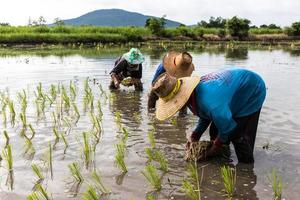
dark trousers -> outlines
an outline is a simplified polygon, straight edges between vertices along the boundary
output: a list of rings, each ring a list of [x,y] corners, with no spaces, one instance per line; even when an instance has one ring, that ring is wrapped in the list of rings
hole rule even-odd
[[[255,142],[258,123],[259,119],[260,111],[259,109],[258,111],[250,115],[244,117],[234,118],[237,124],[237,126],[233,131],[229,138],[228,145],[231,141],[232,142],[239,162],[246,163],[253,163],[254,161],[253,153]],[[218,133],[218,132],[217,128],[213,122],[212,122],[210,126],[209,132],[211,140],[213,140],[217,137]]]

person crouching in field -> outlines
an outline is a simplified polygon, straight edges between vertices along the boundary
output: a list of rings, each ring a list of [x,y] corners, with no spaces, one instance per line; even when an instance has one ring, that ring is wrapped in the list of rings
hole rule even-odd
[[[163,61],[157,68],[152,81],[152,86],[158,77],[165,72],[177,78],[187,77],[192,75],[192,74],[195,69],[194,65],[192,61],[192,56],[187,52],[183,52],[181,53],[172,51],[167,53],[165,57],[164,56]],[[152,110],[155,109],[156,101],[158,100],[158,96],[155,94],[153,90],[151,90],[148,99],[148,110]],[[186,106],[185,108],[181,109],[180,114],[185,114],[186,112]]]
[[[109,88],[112,89],[119,89],[121,83],[126,86],[130,86],[134,85],[136,91],[143,91],[143,86],[141,81],[142,75],[142,63],[143,63],[145,59],[141,52],[136,48],[131,48],[129,52],[126,53],[121,56],[115,61],[115,65],[111,72],[110,71],[111,79],[111,80]]]
[[[201,77],[186,77],[178,79],[167,74],[160,75],[154,83],[152,90],[156,93],[159,98],[157,103],[156,116],[159,120],[164,120],[171,117],[186,104],[195,116],[196,115],[199,117],[198,126],[188,138],[187,149],[192,142],[198,141],[206,129],[210,126],[209,131],[211,143],[213,143],[206,153],[206,158],[216,155],[223,144],[228,144],[232,142],[239,162],[246,163],[254,163],[253,153],[260,112],[266,95],[266,88],[263,79],[257,74],[251,71],[243,69],[228,69],[208,74]]]

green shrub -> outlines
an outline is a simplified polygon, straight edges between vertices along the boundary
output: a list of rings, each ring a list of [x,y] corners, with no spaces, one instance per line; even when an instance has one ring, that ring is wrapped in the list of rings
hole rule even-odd
[[[236,16],[235,16],[230,19],[227,20],[226,24],[226,28],[228,32],[231,36],[238,37],[239,39],[243,39],[248,36],[248,32],[250,28],[249,24],[251,23],[250,20],[246,19],[239,18]]]

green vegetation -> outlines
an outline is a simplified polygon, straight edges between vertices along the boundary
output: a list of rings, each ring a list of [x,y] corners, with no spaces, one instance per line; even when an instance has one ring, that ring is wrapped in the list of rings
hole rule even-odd
[[[7,147],[2,150],[2,156],[5,161],[6,161],[6,166],[8,171],[8,175],[7,182],[5,183],[9,184],[9,187],[12,191],[13,189],[13,185],[14,181],[13,174],[13,163],[12,150],[12,146],[9,144]]]
[[[225,192],[226,192],[228,197],[230,198],[233,197],[235,191],[236,179],[236,170],[231,168],[232,167],[227,166],[223,166],[222,168],[221,166],[221,176],[223,180],[223,183],[225,188]]]
[[[281,176],[279,176],[277,171],[276,169],[272,169],[272,170],[271,174],[268,175],[268,179],[272,187],[273,193],[273,200],[281,200],[282,194],[283,185]]]
[[[119,169],[121,169],[123,173],[126,173],[128,171],[124,160],[125,156],[125,149],[126,147],[124,141],[120,141],[119,144],[116,144],[116,148],[115,163]]]
[[[144,176],[148,181],[152,187],[156,190],[161,190],[162,186],[161,183],[161,179],[154,165],[150,164],[146,166],[144,171],[142,171],[142,175],[144,175]]]
[[[237,18],[239,17],[235,16],[230,19],[227,20],[226,25],[227,30],[230,35],[234,37],[238,37],[239,39],[243,39],[247,37],[249,32],[250,26],[249,26],[251,22],[247,19]]]

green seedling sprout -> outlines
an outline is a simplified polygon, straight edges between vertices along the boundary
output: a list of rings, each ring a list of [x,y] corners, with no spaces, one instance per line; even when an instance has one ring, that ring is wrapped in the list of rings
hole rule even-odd
[[[64,87],[63,85],[61,89],[62,89],[62,98],[64,103],[64,107],[66,111],[70,111],[69,110],[71,106],[71,102],[70,98],[67,93],[65,88]]]
[[[53,123],[53,127],[56,127],[57,125],[57,117],[55,112],[52,112]]]
[[[76,87],[73,81],[70,81],[70,86],[69,87],[70,91],[70,95],[73,100],[76,98]]]
[[[28,155],[30,159],[32,159],[35,153],[36,152],[34,147],[33,146],[32,142],[29,138],[25,137],[25,147],[24,154],[27,154]]]
[[[66,117],[62,117],[64,118],[62,119],[65,124],[66,125],[68,129],[67,132],[70,132],[72,127],[71,124],[72,123],[68,120],[70,119]]]
[[[77,123],[80,117],[80,115],[79,110],[77,106],[73,101],[72,106],[76,114],[77,119],[76,122]]]
[[[104,185],[102,181],[102,179],[100,175],[97,171],[93,171],[92,173],[92,177],[96,186],[96,189],[102,193],[103,194],[107,194],[111,192],[104,186]]]
[[[148,181],[151,186],[156,190],[161,190],[162,186],[161,185],[161,179],[154,165],[150,164],[145,167],[144,171],[142,171],[142,175],[144,175],[144,176]]]
[[[115,163],[120,170],[124,173],[126,173],[128,171],[124,160],[125,156],[125,145],[124,141],[120,141],[120,143],[118,144],[116,144],[116,148]]]
[[[79,165],[75,162],[72,163],[68,165],[68,166],[72,176],[73,176],[73,177],[75,181],[75,182],[71,188],[70,191],[72,191],[74,194],[75,197],[78,193],[79,189],[79,188],[82,183],[84,180],[82,174],[81,176]]]
[[[116,122],[120,127],[121,123],[121,113],[118,111],[115,112],[115,118]]]
[[[20,113],[20,118],[22,123],[23,129],[26,129],[27,127],[27,122],[26,115],[25,115],[22,113]]]
[[[100,120],[101,122],[102,120],[103,114],[101,105],[101,101],[99,100],[98,99],[97,104],[98,113]]]
[[[69,145],[65,136],[64,133],[61,133],[61,137],[65,145],[64,154],[65,154],[67,149]]]
[[[53,180],[53,165],[52,150],[52,146],[50,142],[49,141],[49,145],[48,149],[43,156],[42,159],[43,160],[45,165],[46,165],[47,169],[48,170],[50,171],[50,175],[52,180]]]
[[[223,180],[223,183],[225,188],[225,192],[226,192],[228,197],[231,198],[233,197],[235,191],[236,177],[236,170],[231,168],[228,166],[225,166],[221,167],[221,176]]]
[[[161,151],[156,151],[155,154],[155,160],[160,164],[160,168],[158,168],[164,172],[167,172],[168,170],[168,163],[164,155]]]
[[[153,147],[153,149],[156,148],[156,144],[154,136],[154,131],[150,131],[149,133],[148,131],[148,138],[152,149]]]
[[[9,185],[9,187],[12,191],[13,189],[13,185],[14,181],[13,174],[13,163],[12,150],[12,146],[9,144],[7,147],[2,150],[2,156],[3,158],[6,162],[7,169],[8,171],[8,175],[6,183],[6,185]]]
[[[146,153],[148,157],[148,161],[150,162],[154,160],[155,158],[154,152],[155,153],[153,149],[151,148],[145,148],[145,153]]]
[[[8,102],[8,106],[10,111],[10,117],[12,128],[15,124],[15,119],[16,113],[14,108],[14,104],[13,101],[8,99],[7,102]]]
[[[273,168],[271,174],[270,173],[267,177],[272,187],[273,193],[273,200],[281,200],[282,194],[283,185],[282,181],[282,177],[278,175],[278,174],[277,170]]]
[[[2,110],[3,119],[3,123],[6,128],[7,121],[7,119],[6,110],[7,104],[4,100],[2,106],[2,107],[1,111]]]
[[[28,196],[27,195],[27,200],[52,200],[52,198],[50,198],[50,197],[47,193],[43,186],[41,184],[37,184],[35,188],[36,190],[37,191],[33,192]]]
[[[90,184],[87,189],[83,194],[82,192],[82,199],[85,200],[99,200],[100,198],[95,189],[96,188],[93,188]]]
[[[37,87],[37,99],[42,99],[43,97],[42,84],[40,81]]]
[[[83,132],[82,135],[83,133],[83,141],[82,148],[84,160],[86,168],[87,170],[92,160],[92,149],[90,144],[90,140],[89,136],[87,132]]]
[[[50,90],[50,94],[53,101],[55,101],[57,97],[57,91],[55,85],[51,84]]]
[[[54,149],[57,143],[58,143],[60,138],[59,135],[58,131],[56,127],[54,127],[53,130],[53,132],[55,136],[55,141],[53,145],[53,147]]]
[[[3,132],[6,140],[5,144],[5,148],[7,148],[9,144],[10,139],[7,131],[5,129],[4,132]]]
[[[30,128],[32,134],[30,138],[31,141],[34,137],[36,133],[34,129],[31,124],[29,124],[29,128]]]
[[[34,189],[36,188],[37,184],[39,184],[43,182],[45,178],[41,171],[41,169],[38,165],[34,164],[32,164],[31,167],[33,171],[38,178],[35,184]]]
[[[126,128],[124,126],[122,129],[123,136],[124,135],[122,139],[124,142],[125,144],[127,142],[129,134]]]

